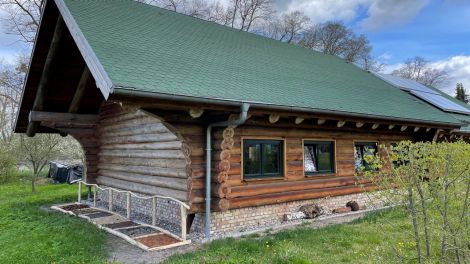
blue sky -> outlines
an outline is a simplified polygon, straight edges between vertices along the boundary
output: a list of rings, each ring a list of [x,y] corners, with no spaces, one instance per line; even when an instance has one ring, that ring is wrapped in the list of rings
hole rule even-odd
[[[461,82],[470,90],[470,0],[276,0],[276,5],[281,12],[300,10],[308,15],[313,23],[317,23],[332,20],[340,20],[353,28],[356,33],[365,34],[369,39],[373,47],[373,55],[388,66],[383,70],[387,73],[399,67],[401,63],[408,58],[420,56],[428,60],[433,67],[447,71],[449,75],[449,81],[440,88],[447,92],[452,94],[457,82]]]
[[[450,81],[441,88],[451,94],[457,82],[461,82],[470,90],[470,0],[275,0],[275,5],[279,12],[285,12],[299,10],[308,15],[313,23],[318,23],[333,20],[339,20],[344,22],[358,33],[365,34],[369,39],[373,47],[373,55],[387,65],[385,72],[388,72],[398,67],[406,58],[420,56],[430,61],[432,66],[449,72]],[[0,58],[8,62],[13,62],[17,53],[27,53],[29,48],[20,42],[14,37],[0,32]],[[4,27],[4,21],[0,21],[0,27]],[[219,0],[223,2],[229,0]]]

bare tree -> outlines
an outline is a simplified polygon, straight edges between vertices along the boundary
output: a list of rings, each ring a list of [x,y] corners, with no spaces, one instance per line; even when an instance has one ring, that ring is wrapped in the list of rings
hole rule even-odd
[[[3,144],[8,144],[11,140],[14,125],[17,112],[19,105],[22,92],[24,77],[26,73],[27,69],[26,65],[27,61],[26,57],[19,57],[16,65],[0,64],[0,139]]]
[[[448,75],[446,71],[441,70],[430,67],[428,61],[421,57],[417,56],[417,57],[407,59],[402,67],[392,72],[392,74],[400,77],[417,81],[425,85],[437,87],[445,83],[448,79]]]
[[[20,36],[23,41],[30,43],[34,42],[36,33],[39,26],[41,16],[45,0],[0,0],[0,8],[5,12],[7,16],[4,20],[7,27],[6,29],[8,33]]]
[[[357,36],[352,30],[348,28],[341,22],[325,22],[327,23],[318,24],[311,27],[304,32],[302,38],[298,41],[298,45],[320,51],[326,54],[335,55],[344,58],[347,62],[356,63],[366,70],[370,70],[379,68],[377,63],[371,56],[372,47],[365,35],[361,35]]]
[[[310,21],[310,19],[303,13],[299,11],[295,11],[285,14],[280,18],[275,18],[268,22],[266,27],[264,31],[267,36],[271,38],[290,43],[296,40],[305,29]]]
[[[34,137],[27,137],[24,135],[20,135],[19,140],[19,146],[18,154],[20,155],[20,159],[26,160],[28,165],[33,173],[31,180],[32,193],[36,191],[36,182],[39,177],[40,173],[50,161],[56,158],[60,154],[61,150],[61,142],[64,140],[60,136],[52,134],[45,134],[41,135],[37,135]]]

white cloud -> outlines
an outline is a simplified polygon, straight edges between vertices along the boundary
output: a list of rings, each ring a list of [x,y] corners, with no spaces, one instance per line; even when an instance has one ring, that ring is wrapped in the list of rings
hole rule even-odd
[[[401,25],[405,24],[415,17],[429,2],[429,0],[415,0],[411,1],[407,0],[376,0],[369,6],[368,11],[368,17],[362,22],[363,28],[370,30],[377,30],[382,28],[391,26],[396,25]]]
[[[379,60],[383,61],[387,61],[391,59],[392,57],[392,55],[390,53],[386,52],[384,53],[379,56],[378,57]]]
[[[298,10],[303,12],[311,18],[312,22],[319,23],[331,20],[339,20],[350,21],[356,19],[360,16],[359,12],[362,7],[367,11],[367,17],[360,21],[365,30],[377,30],[385,27],[405,24],[415,17],[429,2],[429,0],[335,0],[289,0],[287,4],[284,1],[278,0],[276,4],[286,12]]]
[[[358,10],[361,5],[369,4],[374,0],[338,0],[334,1],[330,0],[291,0],[287,7],[287,12],[292,11],[298,10],[304,12],[308,16],[309,16],[313,23],[319,23],[324,22],[330,20],[344,20],[346,21],[355,19],[358,15]]]
[[[446,85],[442,87],[444,91],[452,95],[453,95],[455,87],[457,83],[463,83],[463,86],[470,92],[470,56],[454,56],[448,59],[436,61],[430,63],[430,66],[437,69],[446,71],[449,75],[449,81]]]

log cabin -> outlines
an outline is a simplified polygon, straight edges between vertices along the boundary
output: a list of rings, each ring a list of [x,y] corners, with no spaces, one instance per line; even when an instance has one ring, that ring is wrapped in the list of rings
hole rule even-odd
[[[204,232],[207,237],[214,233],[232,232],[251,226],[263,226],[279,220],[283,214],[296,211],[302,205],[321,199],[335,204],[362,199],[362,194],[375,190],[375,186],[355,177],[356,171],[368,169],[363,157],[376,153],[380,144],[388,145],[403,140],[431,141],[467,125],[461,119],[395,86],[381,78],[339,58],[148,5],[127,0],[99,1],[48,0],[45,5],[26,80],[15,131],[30,136],[40,133],[57,133],[74,137],[82,145],[86,158],[87,182],[148,195],[159,194],[177,199],[189,205],[187,217],[191,232]],[[158,215],[169,221],[180,221],[170,208]]]

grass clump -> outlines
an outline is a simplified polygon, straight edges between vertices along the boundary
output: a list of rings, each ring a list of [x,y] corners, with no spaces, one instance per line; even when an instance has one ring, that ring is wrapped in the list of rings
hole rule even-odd
[[[248,237],[237,239],[231,238],[214,241],[195,252],[176,255],[168,259],[166,263],[300,263],[392,263],[401,262],[394,250],[397,246],[406,245],[402,250],[411,252],[413,248],[409,246],[405,233],[410,231],[411,227],[407,220],[406,214],[400,209],[369,214],[364,218],[348,224],[335,225],[319,229],[314,229],[303,226],[293,230],[282,231],[261,237]],[[393,221],[393,225],[388,224]]]
[[[12,183],[0,185],[0,259],[2,263],[106,263],[106,252],[104,248],[105,234],[94,226],[80,219],[41,209],[55,203],[70,202],[76,199],[76,186],[62,184],[58,185],[39,185],[36,193],[32,193],[30,186],[27,182]]]

